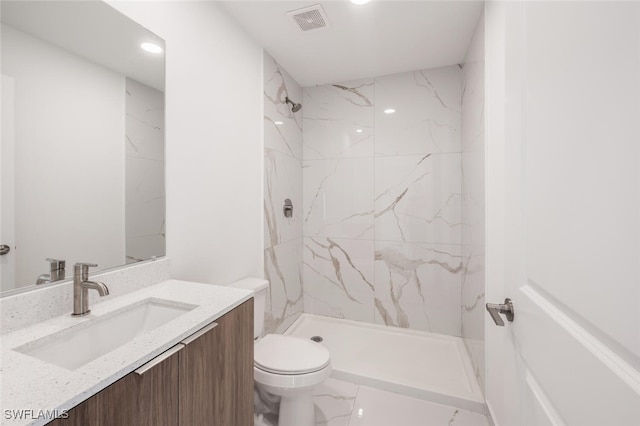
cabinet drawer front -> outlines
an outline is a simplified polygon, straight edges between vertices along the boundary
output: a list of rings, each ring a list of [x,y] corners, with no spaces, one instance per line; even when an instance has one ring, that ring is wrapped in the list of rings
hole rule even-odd
[[[253,426],[253,300],[249,300],[216,320],[217,326],[205,331],[198,337],[194,339],[180,352],[180,426],[208,425],[217,426]]]
[[[162,354],[142,367],[150,366],[142,375],[132,372],[70,410],[68,419],[56,419],[49,425],[62,426],[174,426],[179,423],[178,415],[179,363],[179,355],[177,351],[164,357],[167,352]],[[165,358],[159,361],[159,357]]]

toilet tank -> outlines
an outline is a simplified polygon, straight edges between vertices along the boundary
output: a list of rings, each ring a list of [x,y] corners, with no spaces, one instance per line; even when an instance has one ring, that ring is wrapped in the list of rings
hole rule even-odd
[[[265,308],[266,300],[266,295],[269,284],[267,280],[256,278],[246,278],[228,285],[231,287],[246,289],[250,290],[254,292],[254,339],[261,337],[264,329]]]

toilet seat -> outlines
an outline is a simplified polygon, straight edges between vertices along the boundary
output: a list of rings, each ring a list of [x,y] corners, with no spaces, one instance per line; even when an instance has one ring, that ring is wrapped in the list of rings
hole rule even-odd
[[[270,373],[254,366],[254,381],[269,392],[277,395],[281,395],[283,391],[299,391],[305,389],[310,389],[323,382],[331,376],[332,372],[332,368],[330,364],[322,369],[311,373],[299,374],[291,375]]]
[[[325,347],[317,343],[294,337],[281,335],[269,334],[256,343],[254,349],[254,364],[255,368],[271,374],[287,375],[304,375],[322,370],[330,364],[330,353]]]

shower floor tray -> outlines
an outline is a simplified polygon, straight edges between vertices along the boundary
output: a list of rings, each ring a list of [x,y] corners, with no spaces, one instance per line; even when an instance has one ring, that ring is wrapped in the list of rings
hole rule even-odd
[[[451,336],[307,314],[303,314],[288,329],[284,334],[309,339],[319,335],[322,339],[322,343],[330,352],[334,378],[352,382],[481,413],[485,412],[485,402],[461,338]]]

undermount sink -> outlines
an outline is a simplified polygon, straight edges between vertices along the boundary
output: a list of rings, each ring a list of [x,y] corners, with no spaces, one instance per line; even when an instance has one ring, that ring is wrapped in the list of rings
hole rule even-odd
[[[133,304],[84,323],[28,343],[13,349],[19,352],[59,366],[71,370],[76,369],[98,358],[144,334],[149,332],[194,309],[197,306],[150,298]]]

